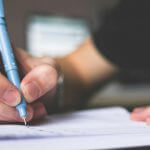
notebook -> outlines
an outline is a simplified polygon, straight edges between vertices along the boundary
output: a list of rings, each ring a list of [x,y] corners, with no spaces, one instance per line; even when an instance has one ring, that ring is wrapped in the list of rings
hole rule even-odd
[[[95,109],[80,111],[57,115],[48,116],[40,122],[28,126],[12,124],[6,124],[0,125],[0,149],[15,150],[19,149],[24,150],[30,149],[33,150],[50,150],[48,149],[57,150],[75,150],[112,149],[133,147],[146,146],[150,146],[150,126],[149,126],[142,122],[137,122],[131,121],[129,113],[126,109],[119,107],[113,107],[111,108]]]

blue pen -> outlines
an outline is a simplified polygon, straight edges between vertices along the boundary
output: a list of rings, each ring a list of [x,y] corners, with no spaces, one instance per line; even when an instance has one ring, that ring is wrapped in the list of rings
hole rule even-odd
[[[13,52],[11,44],[8,33],[5,19],[4,6],[3,0],[0,0],[0,47],[1,51],[2,59],[4,65],[5,71],[9,80],[20,90],[20,80],[18,71],[18,67],[17,67]],[[27,113],[26,108],[27,107],[26,104],[24,97],[22,95],[22,99],[20,104],[16,106],[16,108],[18,111],[20,116],[23,120],[26,126],[27,123],[26,122]]]

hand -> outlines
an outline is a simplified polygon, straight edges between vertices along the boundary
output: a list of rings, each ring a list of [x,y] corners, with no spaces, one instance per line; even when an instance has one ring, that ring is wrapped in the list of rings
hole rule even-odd
[[[39,98],[45,95],[45,94],[49,96],[49,101],[55,92],[57,83],[58,76],[56,63],[55,62],[52,58],[48,57],[36,58],[31,56],[21,49],[16,49],[15,52],[19,67],[19,71],[21,71],[21,75],[23,78],[21,84],[21,91],[25,98],[27,102],[27,110],[28,114],[27,121],[30,121],[34,119],[38,119],[42,117],[47,113],[45,108],[41,101],[39,101]],[[1,73],[0,74],[0,122],[22,122],[22,119],[20,118],[15,106],[19,104],[21,100],[21,96],[20,92],[16,89],[16,87],[11,84],[5,76]]]
[[[138,107],[140,108],[135,108],[131,114],[131,119],[137,121],[143,121],[147,123],[148,124],[150,124],[150,107]]]

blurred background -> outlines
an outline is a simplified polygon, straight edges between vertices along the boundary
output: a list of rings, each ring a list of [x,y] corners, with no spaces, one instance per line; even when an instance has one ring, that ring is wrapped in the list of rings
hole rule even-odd
[[[61,57],[73,52],[84,40],[84,39],[90,35],[92,31],[96,30],[97,26],[98,26],[97,15],[100,14],[102,18],[105,13],[110,9],[116,6],[119,2],[119,0],[60,0],[27,0],[23,1],[19,0],[6,0],[5,2],[7,19],[9,32],[12,40],[15,46],[24,48],[29,51],[32,55],[39,56],[49,55],[54,57],[57,56]],[[90,107],[121,105],[130,108],[141,105],[145,105],[149,104],[150,96],[150,88],[149,84],[150,78],[150,74],[138,73],[137,77],[137,72],[127,73],[124,72],[119,74],[116,78],[105,84],[103,86],[100,90],[94,93],[89,104]]]

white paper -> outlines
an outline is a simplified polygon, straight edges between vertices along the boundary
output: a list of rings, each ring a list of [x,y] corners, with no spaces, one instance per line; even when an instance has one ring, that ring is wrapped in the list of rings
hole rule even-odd
[[[104,149],[125,147],[142,146],[150,145],[150,127],[143,123],[139,122],[134,122],[130,120],[129,114],[125,109],[121,108],[108,108],[104,109],[97,109],[77,112],[60,115],[55,115],[47,117],[44,121],[38,124],[27,127],[20,125],[0,125],[0,149],[15,150],[20,149],[25,150],[29,149],[36,150],[50,150],[48,149],[56,150],[54,149],[62,150],[99,149]]]

